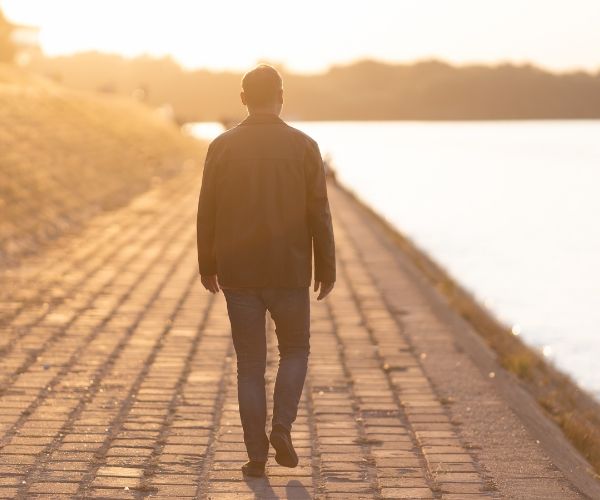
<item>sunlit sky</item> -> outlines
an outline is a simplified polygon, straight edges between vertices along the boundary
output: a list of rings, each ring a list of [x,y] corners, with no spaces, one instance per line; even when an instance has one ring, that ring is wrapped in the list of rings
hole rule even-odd
[[[530,62],[552,70],[600,69],[600,0],[293,0],[211,0],[0,0],[0,5],[11,20],[39,26],[42,48],[48,55],[65,54],[86,50],[96,50],[132,56],[142,54],[171,55],[186,67],[241,70],[262,59],[283,64],[289,69],[304,72],[322,71],[332,64],[345,63],[362,58],[404,62],[428,58],[438,58],[454,63],[496,63],[501,61]]]

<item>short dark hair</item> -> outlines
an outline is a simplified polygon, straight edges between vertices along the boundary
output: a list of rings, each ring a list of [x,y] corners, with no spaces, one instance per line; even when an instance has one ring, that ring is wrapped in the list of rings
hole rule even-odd
[[[256,67],[245,74],[242,79],[242,86],[246,99],[246,103],[250,105],[260,106],[273,102],[282,88],[282,78],[276,69],[269,65],[265,64],[261,64]]]

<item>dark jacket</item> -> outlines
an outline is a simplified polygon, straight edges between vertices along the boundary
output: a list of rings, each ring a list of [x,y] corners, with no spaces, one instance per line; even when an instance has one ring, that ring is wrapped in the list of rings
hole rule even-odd
[[[304,133],[288,125],[274,114],[252,114],[238,125],[217,137],[209,146],[205,162],[197,216],[197,237],[199,270],[202,275],[217,274],[219,283],[226,287],[310,287],[312,274],[312,252],[314,248],[315,280],[332,283],[336,278],[334,238],[326,185],[324,167],[317,143]]]

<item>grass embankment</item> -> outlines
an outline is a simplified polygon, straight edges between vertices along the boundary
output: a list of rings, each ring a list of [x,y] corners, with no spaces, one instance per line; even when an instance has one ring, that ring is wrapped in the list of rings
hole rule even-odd
[[[506,326],[502,324],[465,289],[423,251],[348,189],[339,186],[357,201],[392,238],[401,249],[447,299],[451,306],[463,316],[486,341],[495,352],[501,365],[506,369],[516,375],[545,411],[559,426],[567,437],[593,467],[597,475],[600,475],[600,405],[591,395],[584,391],[566,375],[548,363],[538,351],[528,346]]]
[[[206,147],[181,133],[177,127],[149,108],[128,99],[90,94],[67,89],[0,64],[0,201],[0,265],[9,263],[26,253],[33,252],[44,242],[81,225],[86,219],[100,211],[117,207],[158,182],[178,172],[186,161],[201,160]]]

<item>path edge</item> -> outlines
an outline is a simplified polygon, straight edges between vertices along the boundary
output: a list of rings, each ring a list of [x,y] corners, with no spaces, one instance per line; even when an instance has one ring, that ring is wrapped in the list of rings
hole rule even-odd
[[[400,259],[410,278],[428,300],[436,314],[448,324],[452,333],[461,346],[484,376],[493,370],[496,374],[494,386],[498,393],[516,415],[533,437],[540,442],[550,459],[580,492],[591,498],[600,498],[600,482],[591,465],[568,439],[560,427],[552,420],[517,376],[501,366],[496,352],[485,340],[477,328],[452,302],[447,292],[457,294],[490,323],[502,329],[506,329],[492,313],[481,305],[462,285],[424,251],[357,195],[354,191],[336,179],[331,181],[334,187],[351,200],[360,210],[361,215],[376,223],[375,227],[380,231]]]

